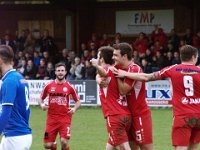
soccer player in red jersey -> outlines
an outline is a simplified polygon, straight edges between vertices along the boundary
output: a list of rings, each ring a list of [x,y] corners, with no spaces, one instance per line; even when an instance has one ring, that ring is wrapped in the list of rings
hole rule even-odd
[[[112,56],[113,54],[113,48],[109,46],[104,46],[99,49],[99,61],[101,65],[102,66],[98,65],[98,59],[92,59],[91,62],[93,66],[97,69],[99,74],[101,77],[105,77],[107,82],[107,87],[101,87],[100,85],[100,89],[99,94],[102,106],[103,115],[106,120],[107,132],[108,130],[109,136],[108,141],[106,146],[106,150],[115,150],[113,149],[122,150],[131,150],[129,144],[129,132],[131,125],[131,115],[129,110],[128,107],[127,101],[125,96],[121,96],[117,88],[117,82],[115,77],[109,67],[113,64]]]
[[[115,70],[116,74],[120,77],[124,77],[130,78],[136,80],[146,80],[144,81],[156,80],[165,78],[169,78],[171,80],[173,92],[172,101],[173,109],[173,113],[172,138],[172,143],[176,150],[198,150],[198,144],[200,141],[200,96],[200,68],[195,65],[197,61],[198,57],[198,50],[190,45],[184,45],[180,50],[180,56],[182,63],[166,67],[160,71],[149,74],[141,73],[143,74],[138,74],[125,72],[121,70]]]
[[[150,109],[148,107],[146,100],[146,96],[145,83],[142,81],[138,81],[127,78],[124,79],[124,81],[118,78],[117,80],[119,91],[121,95],[127,95],[128,105],[131,112],[133,125],[132,128],[132,134],[134,138],[134,139],[139,146],[141,150],[151,150],[153,149],[152,130],[152,121]],[[119,43],[114,46],[113,58],[115,62],[115,65],[118,65],[129,72],[133,72],[138,73],[142,72],[142,69],[136,64],[132,61],[132,55],[133,51],[131,46],[127,43]]]
[[[66,71],[66,67],[64,63],[59,63],[55,65],[55,69],[56,79],[47,84],[44,88],[41,94],[41,98],[38,102],[42,110],[47,110],[48,108],[48,115],[46,123],[46,127],[44,137],[44,147],[47,149],[56,150],[56,144],[54,143],[56,139],[56,137],[58,133],[60,134],[60,138],[62,150],[69,150],[69,146],[68,142],[70,138],[70,133],[71,127],[70,129],[71,124],[72,116],[80,106],[80,101],[77,95],[76,91],[73,87],[65,78],[67,72]],[[72,96],[75,103],[74,107],[72,108],[71,109],[69,105],[70,95]],[[44,105],[43,100],[48,97],[48,105]]]

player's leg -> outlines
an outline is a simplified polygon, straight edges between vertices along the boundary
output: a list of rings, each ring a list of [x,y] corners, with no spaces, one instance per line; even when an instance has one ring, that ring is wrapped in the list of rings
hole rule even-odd
[[[127,135],[129,128],[130,130],[131,122],[131,116],[129,115],[117,115],[113,116],[108,116],[106,120],[107,130],[109,134],[109,136],[108,143],[114,147],[118,150],[131,150],[130,148],[128,135]]]
[[[172,143],[175,149],[176,150],[188,150],[188,147],[190,143],[190,139],[192,131],[192,130],[184,121],[184,117],[182,116],[175,116],[173,120],[172,131]]]
[[[71,127],[70,129],[71,124],[69,123],[62,123],[62,124],[59,129],[60,138],[61,146],[62,150],[70,150],[69,145],[69,141],[71,134]]]
[[[108,143],[106,145],[106,150],[116,150],[115,147]]]
[[[188,150],[198,150],[198,148],[200,141],[200,130],[199,126],[200,126],[199,124],[196,124],[197,128],[193,128],[192,131],[190,139],[190,144]],[[197,120],[200,120],[198,118],[197,116]]]
[[[142,114],[139,116],[137,116],[132,118],[133,122],[133,127],[131,128],[133,128],[132,132],[134,139],[135,140],[137,145],[139,145],[140,149],[143,150],[153,150],[153,146],[152,133],[152,122],[151,113],[149,112],[150,113]],[[136,148],[138,149],[137,146]]]
[[[137,145],[135,141],[131,140],[130,142],[129,140],[129,144],[131,148],[131,150],[139,150],[140,149],[139,145]]]
[[[69,145],[69,140],[65,138],[62,138],[60,139],[62,150],[70,150]]]
[[[44,135],[44,140],[43,138],[44,143],[44,147],[45,149],[56,150],[57,146],[56,142],[55,142],[57,134],[58,133],[57,128],[59,127],[58,124],[52,125],[50,125],[46,124],[46,127]]]
[[[30,134],[26,135],[19,136],[9,137],[3,137],[0,145],[0,150],[29,150],[31,146],[32,142],[32,135]]]
[[[197,144],[190,144],[189,148],[187,149],[190,150],[198,150],[199,143],[195,143]]]

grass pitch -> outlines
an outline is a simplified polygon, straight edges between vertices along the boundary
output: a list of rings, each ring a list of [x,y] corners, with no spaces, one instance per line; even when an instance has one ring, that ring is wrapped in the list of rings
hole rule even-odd
[[[100,107],[84,107],[82,106],[76,113],[73,117],[70,144],[70,150],[105,150],[105,145],[107,141],[107,133],[105,123],[105,121],[103,117],[102,112]],[[152,113],[153,123],[153,130],[154,150],[173,150],[173,147],[171,145],[171,136],[172,116],[172,112],[171,108],[161,109],[163,108],[155,109],[151,109]],[[46,118],[46,112],[42,111],[36,106],[31,106],[31,113],[30,124],[32,128],[33,132],[33,141],[31,150],[43,150],[43,135],[45,126]],[[57,140],[58,146],[58,150],[60,149],[59,137]]]

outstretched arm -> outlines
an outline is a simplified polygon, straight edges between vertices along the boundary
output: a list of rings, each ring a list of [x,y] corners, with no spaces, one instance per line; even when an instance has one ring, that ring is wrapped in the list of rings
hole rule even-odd
[[[120,69],[118,70],[115,69],[114,72],[116,75],[116,77],[122,78],[126,77],[134,80],[143,81],[151,81],[155,80],[155,77],[153,73],[149,74],[143,73],[135,73],[127,72],[123,70]]]
[[[98,59],[93,59],[95,58],[91,59],[90,61],[92,64],[97,70],[100,76],[106,76],[107,74],[107,72],[105,71],[103,67],[98,64]]]

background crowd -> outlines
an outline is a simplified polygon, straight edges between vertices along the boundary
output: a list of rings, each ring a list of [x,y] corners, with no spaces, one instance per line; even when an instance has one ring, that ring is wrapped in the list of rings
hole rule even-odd
[[[42,79],[46,80],[55,78],[54,69],[54,65],[58,62],[62,61],[66,64],[68,73],[66,77],[70,80],[94,80],[96,75],[96,70],[90,63],[90,59],[97,57],[97,51],[100,46],[104,46],[116,44],[122,42],[128,42],[123,40],[123,38],[120,33],[116,33],[113,37],[111,37],[104,33],[105,34],[100,35],[96,33],[91,33],[91,39],[86,40],[86,42],[81,43],[80,50],[69,50],[65,48],[61,50],[58,49],[55,43],[54,38],[50,36],[48,30],[43,31],[42,35],[32,33],[29,29],[25,29],[20,33],[16,32],[14,36],[7,31],[4,37],[0,40],[0,44],[10,45],[13,49],[15,53],[14,67],[22,74],[24,75],[26,79]],[[155,26],[155,28],[151,34],[146,34],[142,32],[135,38],[130,43],[134,50],[133,56],[133,60],[136,64],[140,65],[145,73],[150,73],[161,69],[164,67],[174,64],[180,64],[179,51],[180,47],[187,44],[192,45],[200,50],[200,31],[193,34],[189,28],[185,30],[185,33],[179,36],[173,28],[170,33],[166,34],[161,27]]]

